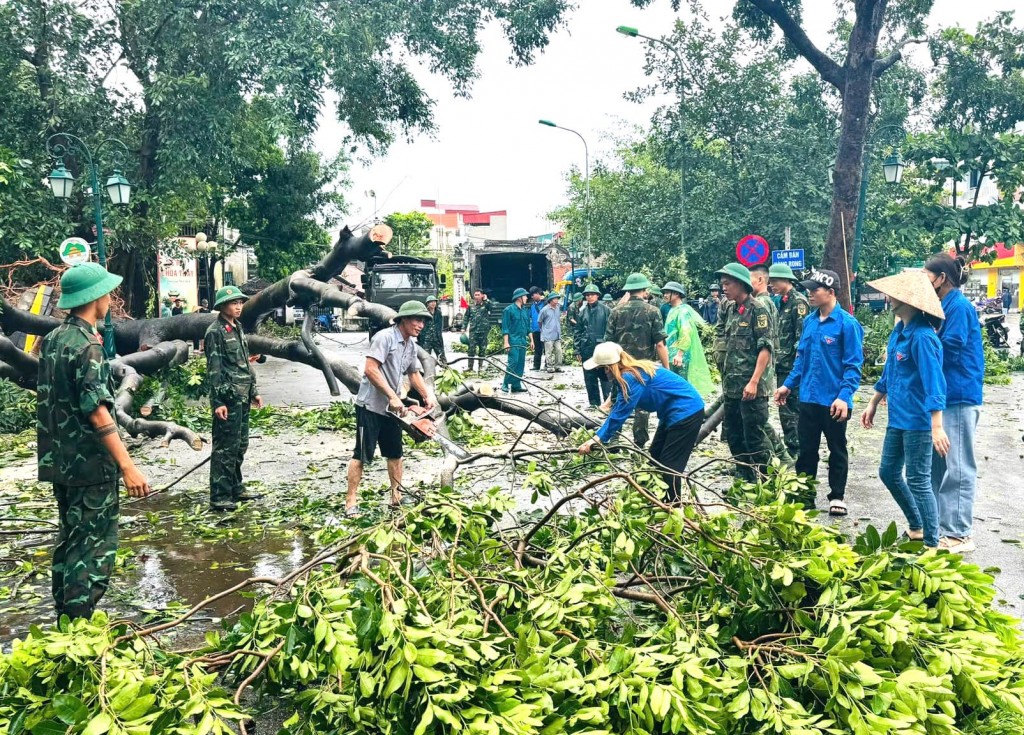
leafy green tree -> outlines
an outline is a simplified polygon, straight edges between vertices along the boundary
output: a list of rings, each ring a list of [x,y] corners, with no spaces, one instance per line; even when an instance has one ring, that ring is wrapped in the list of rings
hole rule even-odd
[[[599,162],[592,177],[592,227],[595,250],[608,255],[612,263],[624,269],[650,270],[653,277],[682,276],[700,291],[704,291],[714,271],[735,257],[735,245],[744,234],[759,233],[776,249],[783,247],[785,228],[790,227],[793,247],[805,248],[812,262],[820,256],[828,221],[827,165],[837,132],[822,82],[811,75],[794,77],[790,83],[784,83],[790,63],[776,56],[738,58],[734,48],[751,45],[749,34],[733,24],[720,33],[700,17],[688,25],[678,24],[671,41],[680,50],[691,90],[678,105],[667,106],[655,116],[652,130],[642,141],[621,144],[612,162]],[[570,205],[551,214],[578,239],[584,231],[582,180],[575,171],[570,181]],[[679,155],[685,172],[685,254],[679,252]],[[677,63],[650,56],[651,70],[669,85],[677,73]]]
[[[342,168],[339,161],[324,163],[318,153],[308,150],[284,152],[274,146],[268,160],[259,168],[239,171],[224,209],[225,218],[242,234],[239,243],[254,246],[261,278],[275,280],[316,262],[330,245],[330,235],[318,221],[320,215],[335,212],[343,205],[343,197],[332,189]]]
[[[152,280],[153,248],[184,220],[201,220],[215,211],[236,170],[254,168],[250,141],[241,134],[252,105],[261,105],[260,116],[273,122],[267,129],[289,149],[304,149],[328,92],[338,99],[333,113],[347,127],[346,143],[380,151],[398,134],[432,129],[432,102],[411,71],[420,62],[446,77],[457,94],[467,95],[475,76],[481,28],[493,21],[501,25],[516,63],[528,63],[563,19],[568,0],[527,3],[520,0],[461,0],[436,4],[412,0],[367,0],[357,3],[323,3],[318,0],[299,0],[286,4],[265,0],[199,6],[167,0],[148,0],[82,9],[69,1],[12,0],[0,9],[3,29],[0,33],[0,103],[0,129],[15,154],[42,163],[41,140],[56,128],[67,128],[89,140],[116,132],[138,154],[137,164],[124,172],[135,186],[131,215],[117,218],[116,236],[111,238],[113,267],[127,276],[126,298],[133,314],[145,311],[147,282]],[[89,220],[87,208],[71,214],[79,223]],[[106,86],[111,73],[129,82]]]
[[[386,216],[383,222],[391,227],[394,233],[390,247],[392,253],[404,255],[419,256],[428,254],[431,231],[434,225],[433,221],[424,213],[416,211],[411,211],[406,213],[394,212]]]

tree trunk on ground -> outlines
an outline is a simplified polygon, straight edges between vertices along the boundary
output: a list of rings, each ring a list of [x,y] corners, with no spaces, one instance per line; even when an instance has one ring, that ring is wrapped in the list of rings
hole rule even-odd
[[[242,321],[249,334],[250,352],[310,365],[335,378],[354,395],[358,390],[362,376],[359,368],[311,349],[299,339],[290,340],[255,334],[256,326],[276,309],[290,303],[307,308],[316,304],[346,309],[353,316],[366,317],[386,325],[396,314],[386,306],[368,302],[325,282],[336,275],[352,260],[365,260],[383,254],[383,243],[372,241],[369,235],[354,236],[346,227],[331,252],[314,269],[298,272],[278,281],[252,296],[243,309]],[[111,364],[119,384],[117,404],[119,422],[133,435],[142,434],[167,441],[178,438],[199,449],[202,441],[193,433],[172,424],[132,418],[128,412],[143,376],[187,360],[189,342],[202,338],[216,314],[191,313],[166,318],[116,321],[114,327],[119,357]],[[520,417],[558,436],[565,436],[578,427],[596,428],[599,423],[561,404],[539,407],[534,402],[480,392],[465,384],[451,394],[438,396],[439,407],[448,414],[457,411],[492,410]],[[0,300],[0,328],[7,334],[17,331],[43,336],[61,323],[59,319],[29,314]],[[17,372],[25,382],[34,386],[39,361],[19,351],[7,338],[0,338],[0,375]],[[425,382],[432,387],[436,369],[436,359],[420,350]],[[706,428],[709,433],[721,418],[711,417]]]

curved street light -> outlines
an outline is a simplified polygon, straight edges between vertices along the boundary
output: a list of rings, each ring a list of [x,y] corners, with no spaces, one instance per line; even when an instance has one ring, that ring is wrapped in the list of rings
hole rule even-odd
[[[88,171],[93,204],[98,262],[105,269],[107,264],[102,218],[102,196],[100,191],[98,167],[89,148],[83,140],[71,134],[59,132],[50,136],[46,142],[47,153],[55,160],[56,166],[47,178],[52,193],[56,199],[66,200],[72,195],[75,178],[64,166],[64,157],[71,156],[83,161]],[[129,153],[127,146],[115,137],[101,141],[96,147],[97,154],[108,145],[115,147],[111,157],[115,166],[104,187],[112,203],[122,206],[129,204],[131,193],[131,185],[121,172]],[[108,309],[104,322],[103,343],[104,352],[109,359],[117,354],[111,314]]]
[[[680,69],[679,84],[679,129],[680,141],[679,166],[680,188],[679,194],[680,198],[680,243],[681,253],[685,250],[685,172],[683,145],[684,131],[684,120],[683,109],[684,99],[682,79],[684,68],[683,60],[678,48],[662,38],[657,38],[640,33],[637,28],[623,25],[616,27],[618,33],[631,38],[641,38],[651,43],[660,45],[670,50],[675,56]]]
[[[589,151],[587,143],[585,139],[578,131],[558,125],[552,121],[545,119],[539,119],[538,123],[545,126],[563,130],[574,134],[580,139],[584,146],[585,158],[585,217],[588,279],[591,277],[592,266],[591,265],[591,234],[590,211],[591,207],[590,188]]]

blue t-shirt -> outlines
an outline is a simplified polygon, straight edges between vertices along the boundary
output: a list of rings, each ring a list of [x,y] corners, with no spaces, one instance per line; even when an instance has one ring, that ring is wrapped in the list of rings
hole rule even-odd
[[[621,390],[611,412],[597,433],[602,443],[606,443],[618,433],[627,419],[638,409],[658,414],[659,423],[671,427],[690,417],[698,411],[703,414],[705,403],[695,388],[687,380],[660,366],[652,377],[642,373],[643,383],[630,373],[624,373],[624,379],[628,389],[628,398],[624,398]]]
[[[791,390],[799,388],[800,401],[817,405],[830,406],[837,398],[842,399],[851,410],[853,406],[852,396],[860,384],[863,359],[863,328],[854,317],[837,305],[823,321],[817,309],[805,318],[793,368],[783,385]]]
[[[875,385],[875,390],[887,395],[889,427],[910,431],[931,431],[931,412],[944,410],[946,403],[946,381],[942,371],[942,346],[935,332],[923,316],[919,315],[907,325],[901,322],[895,326],[888,343],[887,357],[882,375]]]
[[[981,405],[983,401],[983,382],[985,366],[981,329],[976,310],[959,289],[953,289],[941,300],[945,319],[937,334],[942,345],[943,373],[947,383],[946,406],[963,404],[972,405]]]
[[[535,332],[539,332],[539,318],[541,310],[544,308],[544,303],[540,301],[535,302],[530,302],[531,331]]]

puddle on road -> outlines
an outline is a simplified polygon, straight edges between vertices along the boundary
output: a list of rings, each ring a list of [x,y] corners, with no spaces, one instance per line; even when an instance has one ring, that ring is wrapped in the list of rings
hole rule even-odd
[[[182,506],[192,506],[186,496],[164,497],[137,507],[123,506],[119,548],[127,551],[124,567],[115,572],[111,586],[99,606],[112,618],[140,619],[157,611],[183,610],[252,576],[280,577],[299,567],[312,551],[308,537],[298,528],[268,528],[246,517],[245,510],[219,520],[214,516],[207,516],[220,530],[242,532],[231,538],[193,538],[181,531]],[[34,551],[26,550],[38,572],[20,585],[18,598],[0,600],[0,646],[26,634],[30,625],[50,622],[53,618],[49,563],[52,556],[52,540],[40,545],[38,537]],[[237,593],[214,602],[195,618],[207,628],[212,621],[251,607],[252,600]],[[147,513],[160,513],[163,520],[151,527],[146,518]]]

